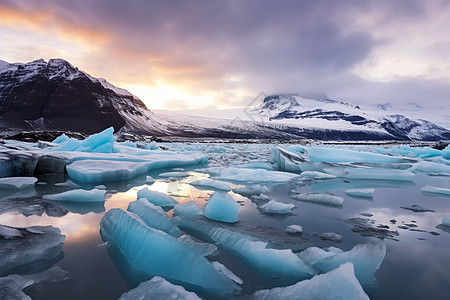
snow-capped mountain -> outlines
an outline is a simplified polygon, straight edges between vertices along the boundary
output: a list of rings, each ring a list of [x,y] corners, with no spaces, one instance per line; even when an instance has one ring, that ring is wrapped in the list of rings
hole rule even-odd
[[[95,78],[73,66],[67,61],[60,59],[52,59],[45,63],[43,59],[24,64],[18,63],[10,64],[4,63],[0,64],[0,128],[7,129],[38,130],[67,130],[91,133],[100,131],[109,126],[113,126],[118,130],[135,132],[145,134],[163,134],[158,117],[148,110],[140,99],[125,90],[116,88],[105,80]]]
[[[117,131],[160,136],[198,137],[253,139],[283,139],[354,140],[431,140],[450,139],[450,131],[426,120],[413,120],[401,114],[387,114],[392,106],[386,105],[382,113],[376,108],[370,113],[357,106],[331,99],[321,94],[311,95],[289,94],[266,96],[257,109],[244,109],[245,118],[222,119],[183,115],[170,115],[156,114],[150,111],[139,98],[125,90],[114,86],[102,78],[95,78],[73,66],[67,61],[60,59],[52,59],[47,62],[41,59],[28,63],[7,63],[0,60],[0,130],[63,130],[90,133],[97,132],[111,126]]]
[[[411,119],[398,113],[393,113],[391,104],[387,104],[377,105],[377,109],[370,112],[363,109],[359,106],[331,99],[324,95],[279,94],[265,97],[259,107],[251,110],[251,114],[260,118],[270,124],[276,123],[294,125],[303,128],[330,129],[346,131],[358,131],[389,136],[395,139],[432,140],[441,139],[450,137],[448,130],[429,121],[422,119]]]

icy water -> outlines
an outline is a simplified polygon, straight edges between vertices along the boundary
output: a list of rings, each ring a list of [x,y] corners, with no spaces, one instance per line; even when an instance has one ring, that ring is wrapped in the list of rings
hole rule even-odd
[[[448,299],[450,283],[450,227],[441,225],[441,215],[450,215],[450,197],[433,195],[421,192],[421,187],[428,185],[450,188],[450,176],[432,176],[418,172],[411,181],[337,179],[303,181],[295,180],[283,183],[264,183],[269,189],[268,195],[271,199],[296,205],[291,214],[283,215],[264,214],[258,208],[264,201],[229,192],[241,206],[238,223],[227,226],[234,230],[254,235],[270,241],[279,248],[287,248],[298,252],[312,245],[323,247],[334,246],[346,251],[358,244],[379,240],[372,236],[363,236],[371,232],[369,228],[386,229],[391,232],[385,239],[387,251],[381,266],[375,275],[378,282],[377,288],[366,291],[372,299]],[[67,237],[64,243],[64,256],[54,264],[72,273],[73,279],[58,283],[36,285],[24,291],[34,299],[115,299],[139,283],[139,275],[130,270],[112,253],[108,251],[99,234],[99,223],[105,212],[113,208],[126,209],[129,202],[136,200],[136,192],[144,187],[168,194],[181,203],[193,200],[202,208],[215,189],[195,188],[189,182],[211,176],[201,170],[204,165],[170,169],[162,169],[148,173],[157,181],[152,184],[143,184],[145,175],[129,181],[104,183],[107,190],[105,203],[97,205],[49,203],[42,200],[41,195],[58,193],[76,188],[92,189],[95,185],[72,182],[66,174],[40,175],[34,191],[7,193],[0,196],[0,224],[18,227],[27,227],[37,225],[54,225]],[[269,159],[272,145],[254,146],[246,152],[243,145],[223,145],[234,151],[218,154],[215,148],[210,154],[209,166],[225,166],[257,160],[259,164]],[[235,258],[219,249],[219,253],[211,258],[222,263],[243,280],[243,294],[249,294],[261,288],[271,288],[254,271]],[[345,198],[342,206],[326,205],[295,200],[290,196],[293,189],[299,192],[329,193]],[[348,196],[344,191],[353,188],[374,188],[373,198]],[[321,239],[319,235],[325,232],[339,233],[344,238],[339,242]],[[304,232],[300,235],[285,234],[285,227],[294,224],[302,225]],[[187,177],[162,177],[158,175],[169,171],[188,172]],[[41,215],[26,213],[32,204],[42,208]],[[417,212],[402,208],[417,205],[433,211]],[[233,188],[255,184],[223,180]],[[172,210],[167,214],[172,218]]]

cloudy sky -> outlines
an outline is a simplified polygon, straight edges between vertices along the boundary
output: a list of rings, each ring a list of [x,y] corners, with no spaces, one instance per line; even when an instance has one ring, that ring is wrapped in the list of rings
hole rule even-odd
[[[151,1],[129,0],[42,0],[36,1],[0,0],[0,59],[10,62],[26,62],[41,58],[65,58],[74,65],[96,77],[101,77],[136,94],[151,108],[181,110],[191,108],[229,108],[245,106],[262,91],[266,93],[309,92],[322,92],[333,98],[357,104],[390,102],[396,104],[414,102],[420,105],[439,107],[450,102],[450,1],[442,0],[370,0],[327,1],[315,0],[289,1],[241,0]]]

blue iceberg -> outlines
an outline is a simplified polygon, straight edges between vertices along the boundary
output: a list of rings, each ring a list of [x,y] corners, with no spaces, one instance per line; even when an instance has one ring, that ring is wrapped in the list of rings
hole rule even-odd
[[[232,223],[239,221],[238,213],[239,215],[240,206],[229,194],[222,192],[216,192],[212,194],[207,203],[203,209],[203,215],[208,218],[214,220],[223,222]]]

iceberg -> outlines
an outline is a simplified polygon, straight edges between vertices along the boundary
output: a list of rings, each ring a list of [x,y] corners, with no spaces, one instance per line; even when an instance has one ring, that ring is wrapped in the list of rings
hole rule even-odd
[[[374,274],[381,264],[384,259],[386,252],[386,244],[382,241],[378,241],[376,242],[371,242],[364,244],[359,244],[355,246],[350,250],[345,252],[341,252],[323,259],[314,264],[313,266],[323,272],[327,272],[337,268],[342,264],[349,262],[353,263],[355,270],[355,274],[359,282],[363,285],[373,285],[376,281]]]
[[[172,236],[177,238],[181,236],[181,233],[176,225],[173,223],[171,221],[167,215],[161,207],[155,205],[143,198],[133,201],[134,202],[129,203],[127,210],[131,212],[140,217],[143,222],[148,226],[154,228],[152,229],[160,230]]]
[[[368,300],[369,298],[365,293],[355,276],[352,263],[345,263],[338,267],[338,268],[327,273],[318,275],[308,280],[301,281],[291,286],[274,288],[269,290],[261,290],[254,293],[249,299],[262,300],[276,300],[280,299],[287,300],[305,299],[312,300],[323,300],[328,299],[333,300],[337,299]]]
[[[299,234],[303,232],[303,230],[302,226],[298,225],[290,225],[286,227],[285,232],[291,234]]]
[[[236,168],[231,167],[222,169],[218,178],[223,180],[227,180],[241,182],[287,182],[296,177],[299,175],[284,172],[276,171],[271,171],[263,169],[254,169]]]
[[[345,200],[341,197],[329,194],[315,193],[295,193],[295,191],[292,191],[291,197],[294,199],[304,201],[319,203],[326,204],[341,206]]]
[[[230,195],[224,192],[214,192],[210,197],[207,203],[203,209],[203,215],[209,219],[223,222],[232,223],[239,221],[238,213],[239,215],[240,206]]]
[[[326,251],[323,249],[316,247],[309,247],[296,255],[308,265],[311,266],[328,257],[330,257],[338,253],[343,251],[337,248],[331,247],[329,248],[333,248],[338,250],[340,252],[336,252],[330,251],[331,250]]]
[[[257,195],[266,194],[270,192],[269,188],[263,185],[256,184],[256,185],[247,186],[235,188],[233,188],[233,192],[241,195],[247,197]]]
[[[153,184],[155,181],[153,177],[147,175],[145,179],[145,182],[143,183],[148,184]]]
[[[34,177],[8,177],[4,178],[0,178],[0,189],[4,189],[19,190],[33,188],[38,179]]]
[[[173,212],[176,215],[183,216],[196,219],[200,219],[204,216],[202,216],[202,211],[194,201],[188,201],[188,202],[180,204],[178,204],[174,207]]]
[[[432,186],[427,185],[421,188],[421,190],[422,192],[435,194],[447,196],[450,196],[450,190],[449,188],[445,188]]]
[[[60,144],[70,139],[64,132],[63,134],[59,136],[55,139],[51,142],[53,143],[58,144]]]
[[[318,162],[341,163],[361,162],[378,163],[407,163],[416,162],[416,159],[409,158],[397,156],[391,156],[375,153],[368,152],[326,147],[311,147],[306,149],[309,157],[309,162]]]
[[[364,189],[348,189],[344,192],[348,195],[356,197],[372,198],[374,193],[375,189],[371,188],[366,188]]]
[[[59,229],[52,226],[34,226],[26,228],[14,228],[2,225],[0,228],[0,276],[4,276],[9,274],[16,273],[21,274],[38,272],[46,269],[62,258],[63,252],[63,244],[66,237],[61,234]]]
[[[238,286],[226,276],[216,271],[210,262],[196,252],[173,237],[161,231],[150,228],[137,216],[121,209],[111,209],[105,214],[100,223],[100,231],[102,238],[112,246],[117,247],[124,256],[132,268],[145,274],[150,278],[154,276],[161,276],[173,284],[181,285],[185,288],[206,297],[228,298],[233,295],[234,291],[239,290]]]
[[[148,201],[157,206],[159,206],[165,208],[172,208],[179,203],[174,199],[167,195],[156,191],[152,191],[145,187],[137,192],[137,197],[138,199],[143,198],[147,199]]]
[[[301,167],[302,163],[307,160],[296,151],[292,151],[284,149],[280,147],[276,147],[272,149],[271,154],[270,162],[273,163],[275,168],[283,171],[298,172],[302,171]]]
[[[81,189],[76,189],[57,194],[43,195],[41,199],[55,201],[79,202],[105,202],[105,196],[106,190],[94,189],[89,191]]]
[[[339,243],[343,240],[343,236],[339,234],[332,232],[325,232],[321,234],[320,237],[323,240],[327,240]]]
[[[450,174],[450,166],[448,165],[438,163],[434,162],[424,161],[420,161],[411,168],[411,171],[417,172],[421,172],[431,174],[444,175],[449,176]]]
[[[15,274],[0,278],[0,299],[5,300],[11,300],[15,299],[19,300],[31,300],[31,298],[22,291],[24,289],[33,285],[40,283],[51,283],[62,282],[71,279],[72,275],[58,266],[56,266],[49,269],[39,273],[27,275],[17,275]]]
[[[275,214],[287,214],[291,212],[291,211],[295,206],[294,204],[290,204],[276,201],[274,200],[270,200],[269,202],[264,204],[260,206],[260,208],[264,213]]]
[[[289,249],[273,249],[268,247],[268,243],[260,240],[252,236],[215,226],[195,220],[177,216],[173,219],[180,229],[194,236],[203,240],[213,242],[227,252],[236,257],[248,265],[259,274],[267,279],[272,280],[276,277],[278,284],[287,284],[296,282],[311,277],[317,273],[315,269],[307,265],[301,260]]]
[[[300,175],[301,178],[304,179],[320,180],[323,179],[332,179],[336,178],[336,176],[329,174],[317,171],[303,171]]]
[[[119,300],[154,299],[170,299],[193,300],[202,300],[195,293],[186,291],[182,286],[172,284],[161,277],[155,275],[151,280],[140,283],[139,286],[121,295]]]
[[[114,127],[110,127],[100,132],[92,135],[81,141],[74,139],[70,139],[61,138],[59,141],[59,146],[53,148],[49,151],[76,151],[86,152],[109,153],[113,153],[114,142],[117,138],[113,135],[114,131]]]
[[[204,187],[208,188],[212,188],[216,190],[230,191],[232,189],[231,188],[227,183],[216,180],[208,179],[210,178],[204,178],[206,179],[201,179],[190,183],[190,185],[194,186],[195,187],[199,187],[204,188]]]

